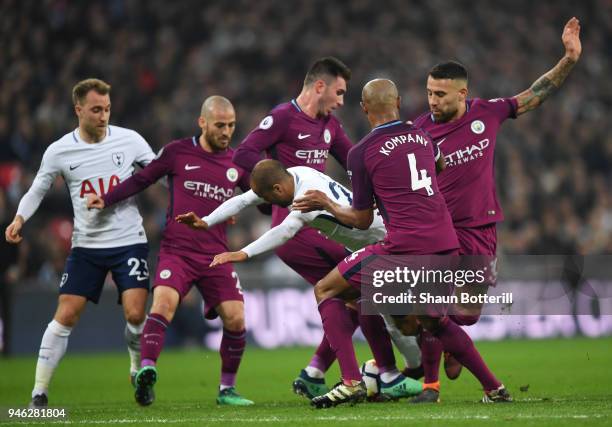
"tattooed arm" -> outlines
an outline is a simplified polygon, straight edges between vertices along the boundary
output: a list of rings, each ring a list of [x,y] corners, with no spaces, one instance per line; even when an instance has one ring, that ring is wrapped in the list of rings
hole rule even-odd
[[[518,103],[517,115],[523,114],[536,108],[540,105],[562,85],[564,81],[571,71],[578,59],[581,53],[580,26],[578,19],[573,17],[566,24],[562,35],[562,39],[565,49],[565,54],[555,67],[550,70],[535,81],[530,88],[515,96]]]

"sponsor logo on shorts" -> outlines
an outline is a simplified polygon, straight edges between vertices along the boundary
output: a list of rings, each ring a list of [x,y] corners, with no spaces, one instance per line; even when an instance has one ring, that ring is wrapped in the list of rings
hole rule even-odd
[[[60,288],[64,286],[68,279],[68,273],[64,273],[61,278],[61,280],[59,286]]]
[[[233,168],[229,168],[226,173],[226,176],[228,180],[232,182],[236,182],[238,179],[238,174],[239,176],[237,169]]]
[[[172,274],[170,270],[169,269],[165,269],[160,272],[160,278],[164,279],[168,279],[171,275]]]
[[[471,130],[476,134],[481,134],[484,132],[485,128],[485,127],[484,123],[480,120],[474,120],[471,124]]]

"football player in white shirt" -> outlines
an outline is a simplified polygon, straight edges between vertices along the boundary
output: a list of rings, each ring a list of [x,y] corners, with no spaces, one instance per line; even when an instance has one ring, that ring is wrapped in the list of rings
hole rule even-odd
[[[307,190],[320,190],[338,203],[349,206],[352,201],[352,195],[350,191],[326,175],[312,168],[301,166],[286,168],[277,160],[262,160],[254,168],[251,177],[251,190],[228,200],[207,216],[201,219],[193,212],[177,216],[176,220],[197,229],[204,229],[226,221],[246,207],[266,203],[289,207],[295,198],[300,198]],[[330,238],[342,244],[352,251],[359,249],[368,244],[383,239],[386,233],[384,225],[380,216],[376,216],[370,228],[365,231],[345,226],[324,210],[305,213],[294,210],[277,226],[272,228],[255,241],[239,251],[220,254],[215,257],[211,266],[234,262],[241,262],[282,245],[294,236],[302,227],[307,225],[318,229]]]
[[[251,190],[228,200],[207,216],[201,219],[193,212],[176,216],[176,220],[196,229],[205,229],[225,221],[246,207],[265,203],[269,203],[287,207],[309,190],[321,190],[331,199],[342,205],[350,206],[352,202],[352,192],[328,176],[312,168],[301,166],[286,168],[278,161],[269,159],[258,162],[251,174]],[[303,226],[307,225],[318,229],[330,238],[344,245],[350,251],[355,251],[367,245],[383,239],[386,233],[383,221],[379,215],[375,215],[369,230],[362,230],[346,226],[325,211],[315,211],[304,213],[294,209],[279,225],[270,229],[259,238],[239,251],[222,253],[214,257],[211,267],[229,262],[241,262],[282,245],[296,234]],[[421,363],[419,347],[414,336],[406,336],[398,329],[390,316],[385,314],[384,319],[393,341],[405,360],[407,367],[413,369],[419,367]]]
[[[24,224],[35,212],[57,176],[61,175],[69,188],[74,214],[74,226],[72,246],[59,287],[59,296],[57,309],[42,338],[30,407],[46,407],[48,402],[48,387],[54,371],[66,351],[69,336],[85,307],[87,301],[98,302],[107,273],[111,272],[119,293],[119,301],[123,306],[126,323],[125,336],[130,356],[130,373],[135,373],[139,367],[141,333],[145,318],[145,308],[149,287],[149,275],[147,263],[148,247],[142,221],[134,200],[128,200],[106,211],[89,211],[86,207],[86,195],[91,194],[102,195],[133,174],[135,163],[144,166],[156,157],[147,143],[136,131],[109,125],[111,106],[109,84],[97,79],[87,79],[76,84],[72,92],[75,111],[78,118],[78,128],[51,144],[44,153],[40,168],[30,188],[20,201],[15,218],[5,231],[6,241],[16,244],[22,240],[21,231]]]

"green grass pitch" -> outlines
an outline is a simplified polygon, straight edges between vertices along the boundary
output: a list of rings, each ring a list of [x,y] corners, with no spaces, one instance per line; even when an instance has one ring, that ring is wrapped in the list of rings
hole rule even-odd
[[[51,407],[66,407],[69,412],[68,423],[74,425],[168,425],[187,426],[288,425],[301,427],[313,425],[382,426],[396,425],[433,426],[470,426],[489,425],[512,426],[561,426],[612,425],[612,340],[578,338],[535,341],[512,340],[500,342],[484,342],[476,344],[493,370],[510,390],[516,401],[512,404],[485,405],[477,403],[482,394],[475,379],[465,370],[457,381],[442,380],[442,403],[419,406],[410,405],[403,401],[387,403],[366,403],[353,407],[340,407],[324,410],[311,409],[308,401],[292,394],[290,384],[312,354],[311,348],[296,348],[273,350],[247,348],[238,379],[238,391],[256,402],[256,406],[244,408],[217,407],[215,400],[220,365],[218,353],[210,351],[164,351],[159,362],[159,378],[156,388],[157,400],[151,407],[141,408],[134,401],[127,374],[128,354],[67,354],[57,371],[50,392]],[[0,425],[24,424],[6,417],[8,408],[24,407],[28,401],[33,381],[35,357],[18,357],[0,361]],[[360,361],[370,358],[366,346],[358,344],[357,353]],[[335,364],[327,378],[328,385],[332,385],[339,375]],[[36,424],[36,420],[27,420],[28,425]]]

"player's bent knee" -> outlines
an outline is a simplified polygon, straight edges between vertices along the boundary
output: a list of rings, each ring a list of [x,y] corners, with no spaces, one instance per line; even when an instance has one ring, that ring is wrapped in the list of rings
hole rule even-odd
[[[338,290],[334,289],[333,284],[324,279],[316,283],[314,291],[317,302],[320,302],[327,299],[335,297],[339,294]]]
[[[223,321],[223,325],[225,329],[236,332],[241,331],[245,328],[245,320],[243,314],[237,314],[227,318]]]
[[[242,331],[245,327],[245,323],[244,306],[242,302],[236,301],[225,301],[216,307],[216,310],[219,314],[222,320],[224,328],[230,331],[237,332]]]
[[[314,287],[314,292],[317,302],[319,302],[325,299],[326,295],[325,286],[324,282],[321,280],[322,281],[318,281]]]
[[[166,301],[161,301],[156,304],[154,303],[151,309],[151,313],[159,314],[165,317],[169,322],[173,318],[176,311],[176,306]]]
[[[468,315],[458,314],[456,315],[451,315],[449,316],[453,322],[459,325],[465,326],[469,326],[473,325],[478,322],[479,318],[480,320],[480,315]]]
[[[144,310],[139,310],[133,309],[135,310],[130,310],[125,313],[126,322],[127,322],[134,325],[139,325],[143,323],[145,319],[145,314]]]
[[[69,307],[66,307],[59,311],[55,314],[54,319],[61,324],[68,327],[73,327],[77,324],[80,317],[80,311]]]
[[[63,325],[69,327],[75,326],[78,321],[87,301],[84,297],[73,295],[62,295],[60,297],[58,306],[54,318],[58,322]]]
[[[54,320],[55,320],[62,325],[68,327],[73,327],[77,324],[79,319],[79,314],[64,312],[66,313],[58,313],[54,316]]]
[[[178,306],[180,297],[177,291],[172,288],[164,286],[159,286],[154,289],[154,294],[152,306],[150,311],[153,313],[160,314],[170,321],[173,317]]]

